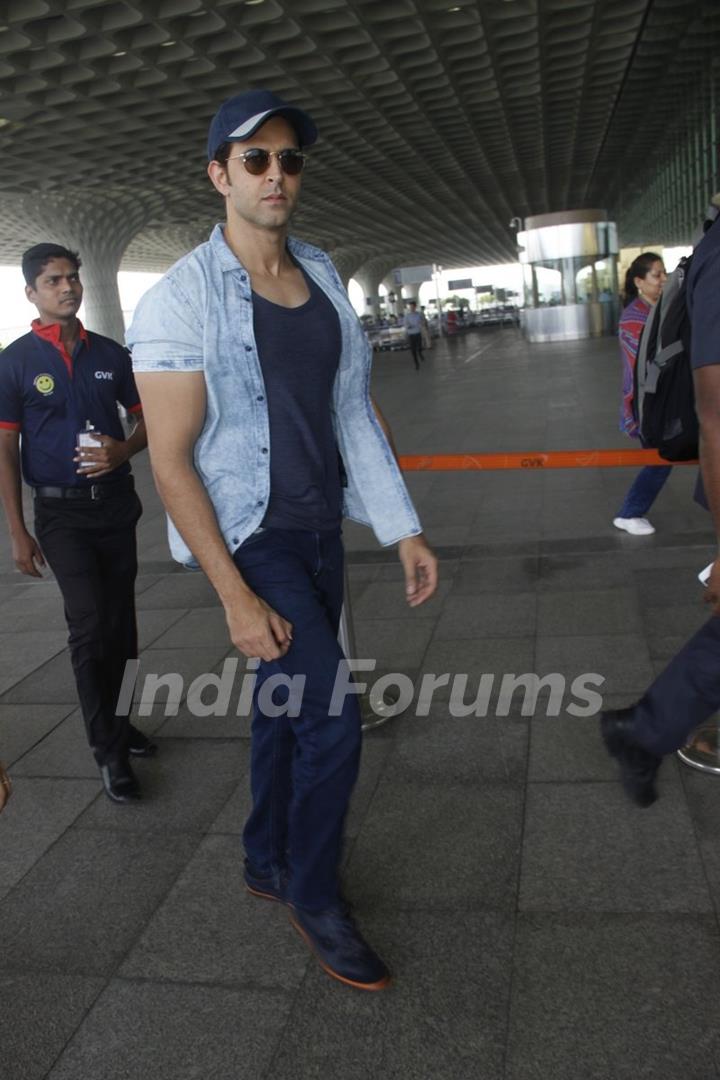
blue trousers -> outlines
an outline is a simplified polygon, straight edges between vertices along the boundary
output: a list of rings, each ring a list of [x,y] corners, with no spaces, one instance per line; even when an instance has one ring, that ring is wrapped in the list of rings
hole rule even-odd
[[[672,470],[672,465],[666,466],[647,466],[641,469],[627,493],[622,506],[617,516],[623,518],[631,518],[644,517],[649,510],[668,478]]]
[[[633,717],[633,735],[641,746],[658,755],[670,753],[684,745],[690,732],[720,708],[720,617],[712,616],[693,636],[672,659],[634,708]]]
[[[346,695],[340,716],[328,716],[339,663],[343,657],[337,638],[344,589],[343,552],[340,530],[320,533],[269,528],[252,537],[234,553],[233,559],[250,588],[293,625],[293,641],[286,655],[279,660],[260,664],[252,729],[251,780],[253,807],[242,836],[249,868],[257,876],[274,876],[289,870],[289,900],[299,906],[319,912],[338,903],[338,876],[346,813],[359,768],[362,724],[356,695]],[[259,706],[258,695],[264,682],[273,675],[306,677],[299,715],[266,715]],[[279,688],[272,697],[277,704],[289,698]]]

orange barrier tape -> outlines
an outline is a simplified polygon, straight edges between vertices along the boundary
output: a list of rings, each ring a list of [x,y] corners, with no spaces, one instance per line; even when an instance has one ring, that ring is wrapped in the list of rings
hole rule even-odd
[[[671,463],[660,457],[655,450],[578,450],[545,452],[468,454],[409,455],[399,457],[403,471],[441,471],[542,469],[617,467],[678,464],[685,465],[696,465],[697,461]]]

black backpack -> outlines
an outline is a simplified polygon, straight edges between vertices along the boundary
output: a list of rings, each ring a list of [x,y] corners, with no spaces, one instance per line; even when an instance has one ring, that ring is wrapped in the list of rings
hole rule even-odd
[[[681,260],[676,269],[670,276],[659,301],[651,311],[641,337],[635,369],[634,408],[643,447],[656,449],[661,457],[670,462],[693,460],[699,456],[699,426],[696,412],[691,355],[691,331],[687,305],[687,279],[693,257],[692,253]],[[717,217],[718,211],[714,208],[706,223],[706,231]]]

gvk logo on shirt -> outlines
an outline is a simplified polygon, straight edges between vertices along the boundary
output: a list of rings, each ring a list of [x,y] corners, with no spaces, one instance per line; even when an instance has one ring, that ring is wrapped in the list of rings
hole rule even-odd
[[[95,371],[95,378],[101,380],[112,380],[114,377],[114,373],[111,371]]]

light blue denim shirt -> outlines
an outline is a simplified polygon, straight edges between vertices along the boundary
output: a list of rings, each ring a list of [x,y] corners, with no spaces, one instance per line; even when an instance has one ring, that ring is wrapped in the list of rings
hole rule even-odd
[[[208,240],[174,265],[163,278],[142,297],[127,335],[135,372],[166,371],[204,371],[207,390],[207,415],[194,452],[195,467],[211,499],[221,532],[231,553],[262,524],[270,494],[270,440],[266,394],[254,336],[250,276],[225,242],[222,225],[217,225]],[[371,527],[382,545],[389,545],[422,530],[400,471],[372,407],[369,391],[372,350],[330,257],[318,249],[290,237],[288,249],[326,293],[338,311],[342,336],[342,349],[333,392],[333,426],[348,477],[344,495],[344,516]],[[169,541],[174,558],[187,565],[198,565],[171,520],[169,524]]]

